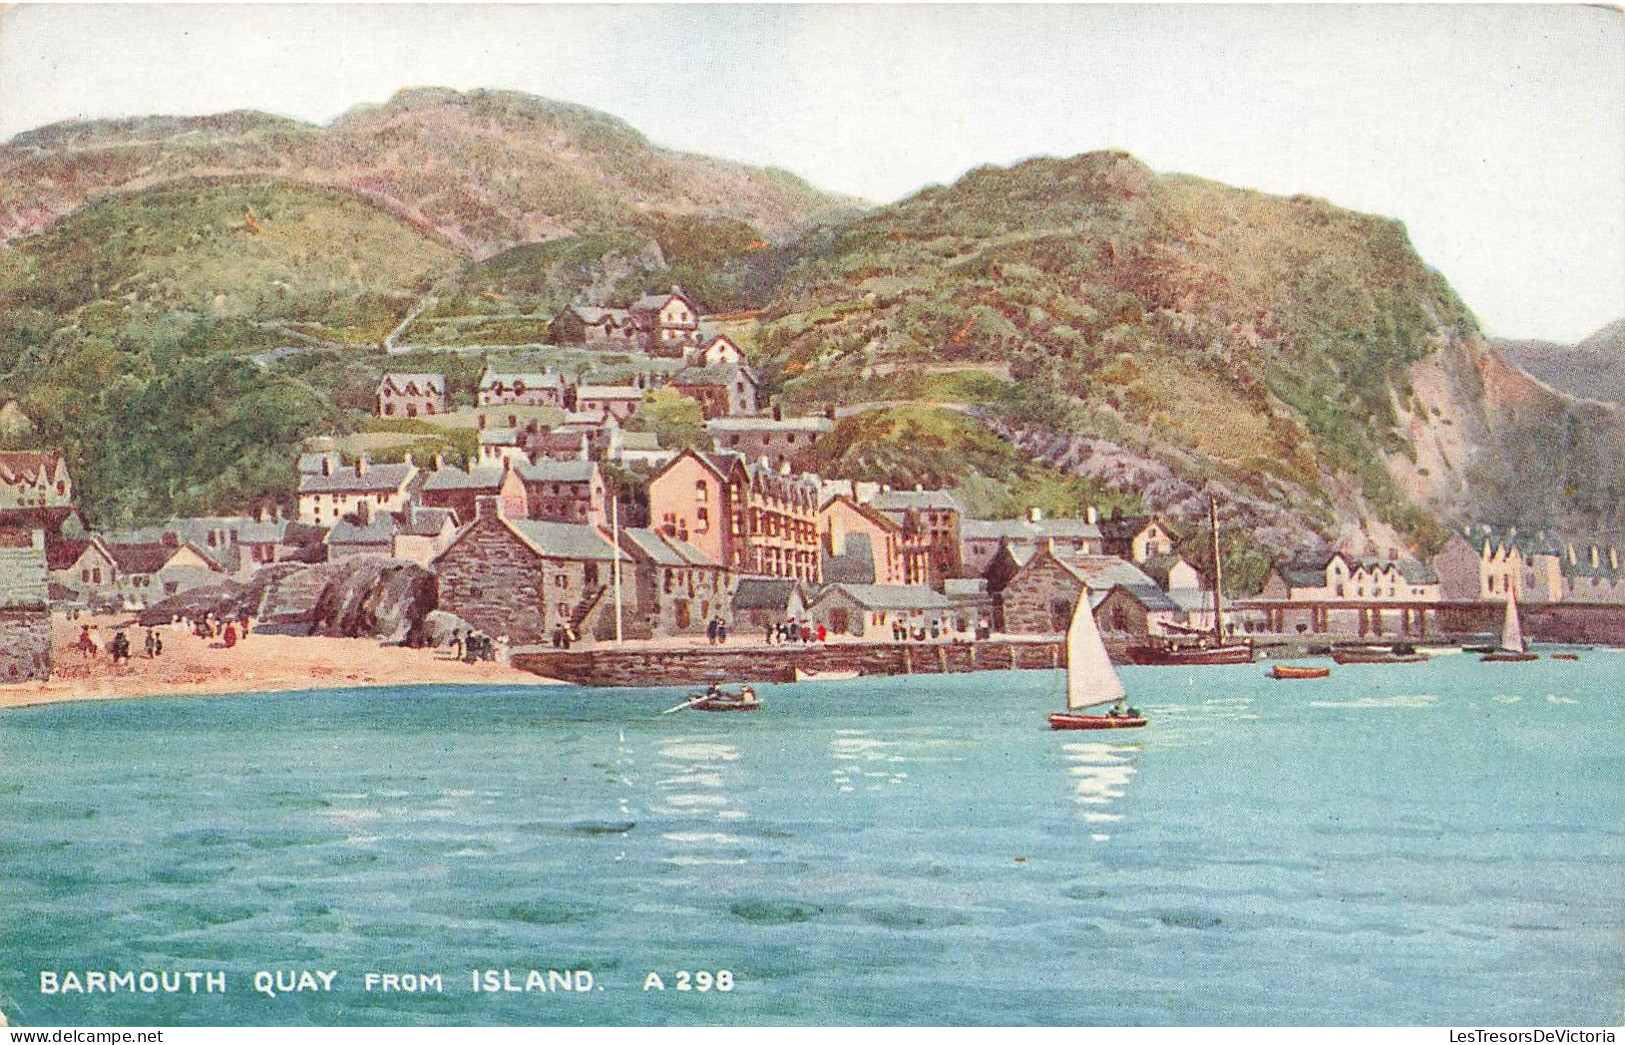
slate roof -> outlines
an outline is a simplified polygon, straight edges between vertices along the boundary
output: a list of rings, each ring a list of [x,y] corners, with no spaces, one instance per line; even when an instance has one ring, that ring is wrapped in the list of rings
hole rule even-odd
[[[147,574],[157,572],[179,551],[178,547],[158,542],[112,543],[107,544],[119,569],[125,574]]]
[[[584,384],[578,386],[576,394],[578,403],[583,399],[631,399],[642,400],[644,390],[635,386],[619,385],[594,385]]]
[[[734,610],[773,610],[782,612],[787,610],[791,594],[800,584],[798,580],[787,578],[745,577],[739,580],[731,601]]]
[[[332,475],[302,474],[299,485],[299,493],[342,492],[392,492],[401,489],[415,473],[415,466],[403,463],[369,465],[363,474],[358,475],[353,467],[337,468]]]
[[[590,461],[570,460],[572,461],[542,461],[534,463],[520,463],[515,467],[521,479],[526,482],[589,482],[593,475],[594,463]]]
[[[963,597],[987,595],[988,581],[984,578],[945,578],[943,581],[944,595],[950,597],[958,596]]]
[[[989,520],[965,519],[961,524],[961,534],[963,539],[1002,539],[1027,543],[1036,543],[1050,538],[1073,539],[1099,539],[1103,536],[1098,525],[1082,519],[1045,519],[1035,522],[1021,517],[1017,519]]]
[[[408,385],[415,385],[420,392],[427,394],[444,394],[446,390],[444,375],[436,373],[384,373],[380,380],[380,389],[387,382],[395,388],[404,391]]]
[[[335,524],[327,535],[326,543],[330,545],[387,545],[391,543],[396,530],[394,518],[388,514],[374,516],[364,527],[346,517]]]
[[[1121,585],[1132,588],[1136,586],[1156,587],[1155,582],[1137,566],[1116,556],[1086,555],[1082,556],[1060,556],[1058,561],[1093,590],[1107,590],[1114,586]]]
[[[504,427],[502,428],[487,428],[479,430],[479,443],[483,446],[515,446],[519,445],[520,432],[519,428]]]
[[[919,490],[915,491],[884,491],[873,496],[868,502],[870,507],[879,511],[952,511],[963,515],[964,507],[950,492],[943,490]]]
[[[1115,584],[1112,589],[1121,588],[1131,595],[1147,610],[1153,612],[1179,612],[1183,609],[1155,584]]]
[[[521,383],[527,388],[563,388],[562,376],[553,371],[535,372],[501,372],[486,370],[481,377],[479,387],[483,389],[498,383],[509,389]]]
[[[508,525],[542,555],[553,558],[606,561],[614,561],[614,550],[608,540],[594,527],[583,524],[569,524],[534,520],[506,519]],[[623,551],[622,559],[629,558]]]
[[[297,458],[297,470],[301,475],[310,474],[320,474],[324,459],[332,458],[334,471],[342,467],[337,455],[322,453],[304,453]]]
[[[454,467],[448,467],[432,471],[422,486],[423,490],[429,492],[448,490],[499,490],[507,470],[497,466],[478,466],[467,470]]]
[[[406,513],[405,521],[397,524],[397,534],[409,536],[432,537],[441,534],[448,521],[455,526],[456,519],[455,512],[448,508],[435,508],[414,505],[410,511]]]
[[[860,606],[869,611],[904,610],[944,610],[952,608],[952,603],[947,597],[927,587],[912,585],[891,585],[838,583],[829,586],[821,593],[816,601],[821,602],[837,591],[843,592]]]
[[[656,530],[643,528],[624,528],[620,535],[623,548],[629,545],[640,551],[657,565],[681,568],[688,565],[683,556],[673,547],[667,544]]]
[[[623,432],[621,436],[621,446],[623,451],[655,451],[661,449],[655,432]]]

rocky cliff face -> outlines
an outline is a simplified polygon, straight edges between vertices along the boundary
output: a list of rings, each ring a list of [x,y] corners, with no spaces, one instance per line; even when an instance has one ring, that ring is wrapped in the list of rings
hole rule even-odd
[[[139,618],[144,626],[162,623],[179,616],[197,619],[212,613],[223,619],[248,614],[266,629],[336,637],[367,637],[390,643],[406,642],[436,605],[435,576],[418,564],[383,557],[367,556],[338,562],[312,565],[277,564],[260,569],[247,583],[229,581],[188,591],[148,608]]]

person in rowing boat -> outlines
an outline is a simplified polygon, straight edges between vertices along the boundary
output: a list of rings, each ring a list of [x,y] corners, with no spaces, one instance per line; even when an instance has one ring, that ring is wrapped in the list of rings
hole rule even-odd
[[[710,700],[720,699],[724,696],[719,683],[713,682],[708,688],[705,695],[705,699]]]
[[[752,687],[747,684],[741,685],[740,696],[741,702],[747,704],[753,704],[757,703],[758,699]]]
[[[1107,713],[1109,717],[1116,718],[1124,716],[1128,711],[1125,697],[1120,697],[1112,706]]]

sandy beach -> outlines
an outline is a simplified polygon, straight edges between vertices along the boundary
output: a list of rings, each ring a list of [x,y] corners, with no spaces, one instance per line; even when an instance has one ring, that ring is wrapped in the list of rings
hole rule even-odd
[[[219,639],[203,639],[181,631],[162,627],[163,655],[149,659],[144,652],[146,628],[126,627],[132,650],[131,661],[114,666],[106,653],[88,660],[74,647],[83,624],[92,624],[108,643],[128,616],[109,617],[53,618],[53,674],[49,680],[0,686],[0,709],[59,702],[158,696],[210,695],[349,687],[408,685],[557,685],[555,681],[510,667],[506,662],[465,663],[452,660],[448,652],[381,645],[377,640],[252,634],[228,650]]]

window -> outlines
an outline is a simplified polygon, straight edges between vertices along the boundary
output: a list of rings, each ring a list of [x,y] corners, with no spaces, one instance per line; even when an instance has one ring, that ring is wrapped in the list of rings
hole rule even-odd
[[[709,527],[709,516],[708,509],[704,507],[696,508],[695,523],[695,528],[699,531],[706,531]]]
[[[708,485],[702,480],[695,483],[695,500],[699,503],[706,503],[708,500],[709,492]]]

